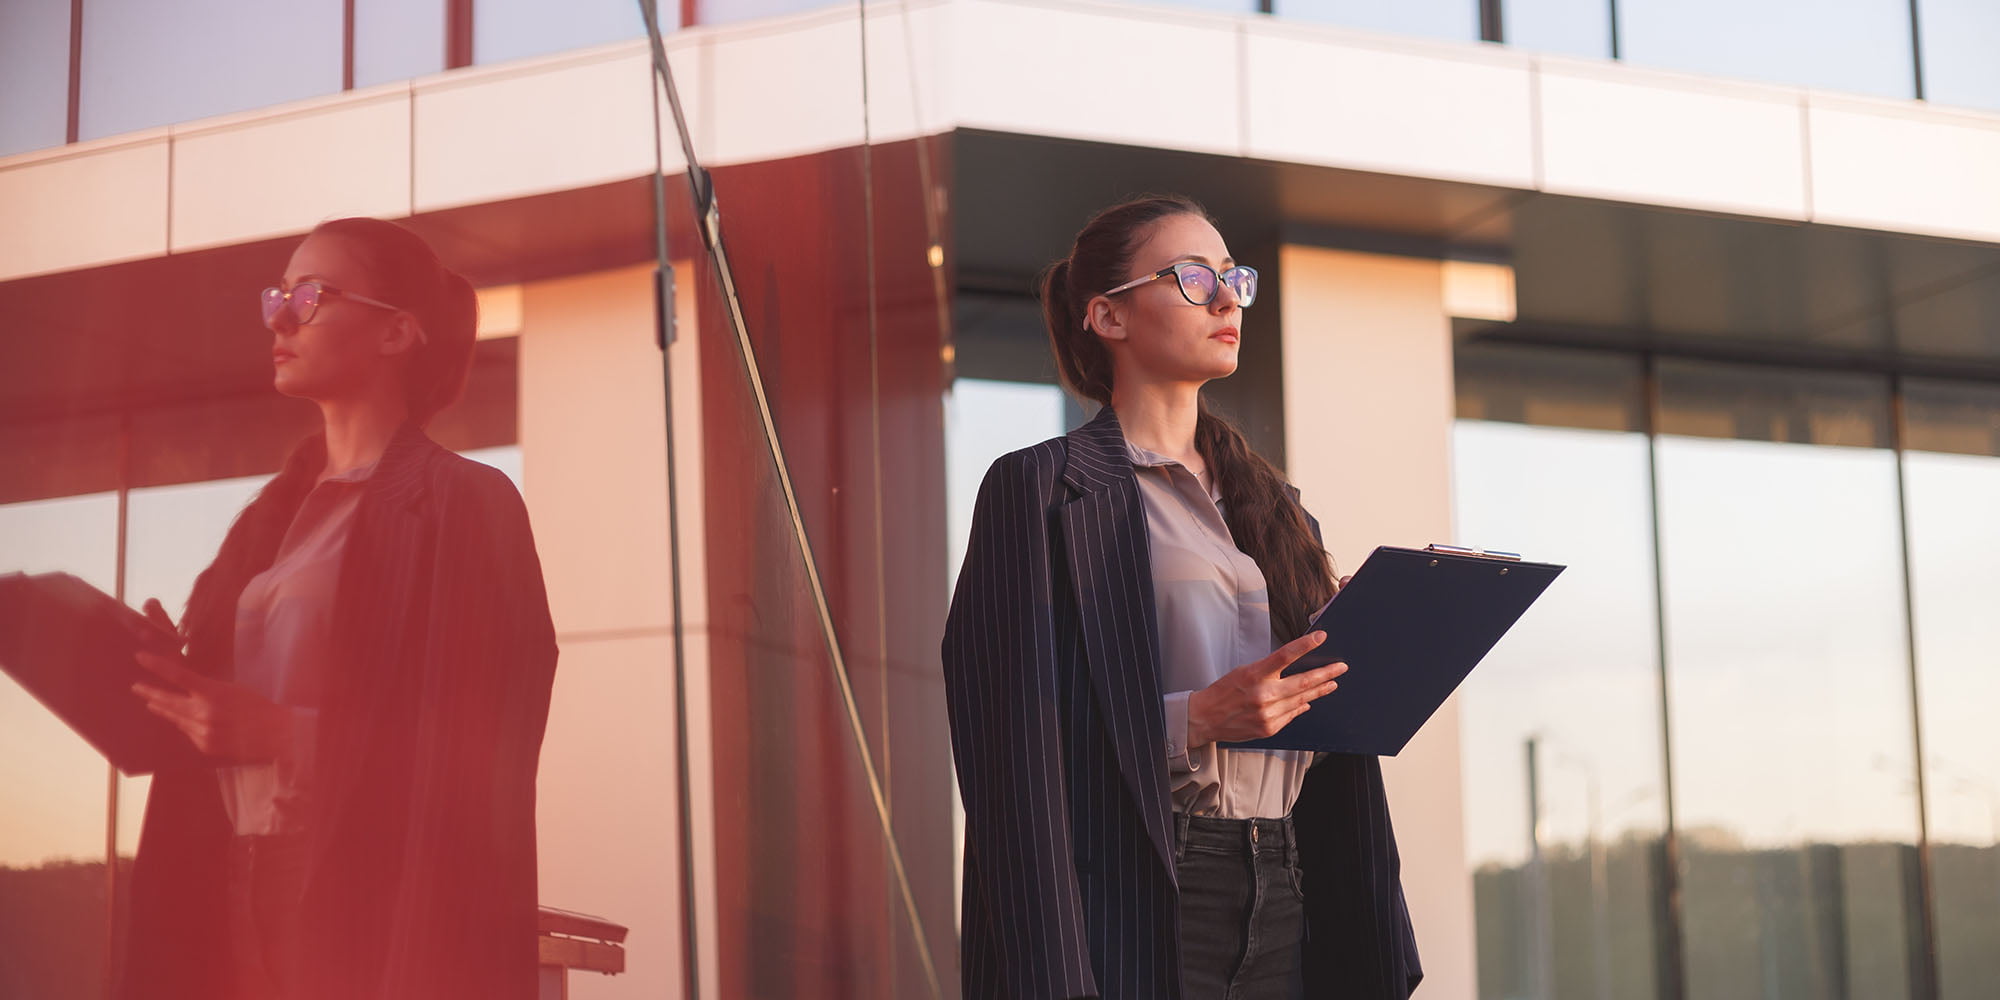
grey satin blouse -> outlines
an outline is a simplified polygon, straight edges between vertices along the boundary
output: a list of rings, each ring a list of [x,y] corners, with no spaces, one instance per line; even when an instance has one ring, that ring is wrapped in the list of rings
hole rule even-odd
[[[377,466],[375,462],[319,483],[305,498],[280,545],[272,566],[246,583],[237,607],[234,654],[235,680],[294,712],[294,746],[274,761],[220,767],[218,771],[225,808],[237,835],[263,835],[302,832],[304,811],[312,784],[315,731],[322,684],[331,666],[326,662],[332,643],[332,615],[345,545],[364,486]]]
[[[1162,658],[1162,678],[1171,794],[1176,812],[1227,818],[1280,818],[1289,814],[1315,755],[1308,751],[1224,749],[1212,743],[1188,747],[1188,697],[1238,666],[1259,660],[1273,652],[1266,581],[1255,561],[1236,547],[1220,508],[1220,496],[1207,469],[1199,479],[1178,462],[1128,442],[1126,448],[1145,508]]]

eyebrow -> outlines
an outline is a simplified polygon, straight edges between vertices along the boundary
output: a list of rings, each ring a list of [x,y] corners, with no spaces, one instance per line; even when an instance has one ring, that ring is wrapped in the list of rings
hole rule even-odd
[[[1190,260],[1212,265],[1211,261],[1203,255],[1195,253],[1185,253],[1172,259],[1169,264]],[[1226,265],[1232,265],[1236,263],[1234,257],[1224,257],[1222,263]]]

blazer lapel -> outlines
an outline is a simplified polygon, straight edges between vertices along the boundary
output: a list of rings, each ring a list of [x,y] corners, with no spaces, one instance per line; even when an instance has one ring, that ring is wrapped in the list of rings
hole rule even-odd
[[[425,487],[428,458],[438,448],[419,430],[406,424],[390,443],[364,489],[344,551],[336,601],[334,627],[343,658],[349,667],[370,666],[370,670],[346,669],[333,678],[325,697],[352,725],[320,728],[319,760],[358,760],[375,738],[375,728],[384,713],[369,706],[386,678],[407,654],[412,615],[419,614],[431,582],[423,577],[429,534],[419,504]],[[337,819],[356,790],[357,768],[336,768],[314,798],[325,823]]]
[[[1174,869],[1170,832],[1171,804],[1166,783],[1164,719],[1159,677],[1160,655],[1146,521],[1120,427],[1110,406],[1069,436],[1064,480],[1078,495],[1059,510],[1090,678],[1122,770],[1154,845],[1170,874]]]

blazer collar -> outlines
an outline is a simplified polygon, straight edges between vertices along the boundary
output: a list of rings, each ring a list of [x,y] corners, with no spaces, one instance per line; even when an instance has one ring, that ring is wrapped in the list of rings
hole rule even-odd
[[[1067,434],[1068,445],[1063,480],[1079,493],[1093,493],[1123,482],[1134,481],[1122,428],[1112,407],[1106,404],[1091,420]]]
[[[409,503],[423,487],[429,457],[440,449],[417,424],[406,422],[395,433],[378,462],[374,475],[370,477],[376,497],[385,502]]]

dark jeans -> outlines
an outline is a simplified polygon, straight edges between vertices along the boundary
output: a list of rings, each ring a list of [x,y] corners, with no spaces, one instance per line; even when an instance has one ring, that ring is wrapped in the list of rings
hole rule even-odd
[[[1302,971],[1304,927],[1303,896],[1293,827],[1290,818],[1236,820],[1176,814],[1176,861],[1179,895],[1183,995],[1186,1000],[1300,1000],[1304,995]]]
[[[299,942],[297,911],[302,894],[306,855],[303,836],[236,836],[230,842],[228,881],[230,953],[238,1000],[282,1000],[287,994]]]

